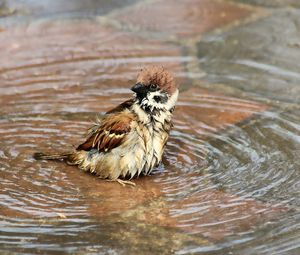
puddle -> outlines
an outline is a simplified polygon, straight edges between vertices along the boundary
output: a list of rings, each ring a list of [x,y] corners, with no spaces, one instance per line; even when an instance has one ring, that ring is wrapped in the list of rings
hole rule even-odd
[[[0,144],[0,252],[62,254],[60,252],[93,254],[259,254],[292,252],[299,249],[300,193],[299,159],[300,145],[300,114],[298,105],[297,66],[284,65],[281,39],[274,50],[278,62],[272,65],[282,72],[265,72],[262,65],[268,64],[268,58],[255,58],[257,72],[244,71],[237,66],[250,62],[247,54],[237,55],[250,45],[244,42],[235,47],[236,63],[232,67],[225,50],[231,50],[230,44],[222,51],[227,38],[237,38],[238,28],[219,36],[206,36],[198,46],[198,57],[188,53],[185,46],[114,28],[95,19],[49,19],[35,21],[26,26],[8,27],[0,33],[0,48],[2,52],[0,70],[0,133],[2,138]],[[162,164],[153,175],[135,180],[137,187],[122,187],[118,184],[104,181],[59,162],[36,161],[32,159],[33,152],[50,150],[69,151],[81,142],[85,132],[97,115],[101,117],[107,110],[131,96],[129,88],[134,82],[137,72],[141,67],[150,64],[161,64],[172,70],[181,85],[181,92],[174,118],[175,125]],[[230,92],[230,96],[213,84],[210,89],[201,88],[200,78],[203,69],[207,72],[206,81],[222,83]],[[262,29],[270,28],[264,22],[275,22],[276,18],[268,18],[254,23]],[[270,79],[281,83],[285,76],[290,78],[287,89],[271,83]],[[200,66],[191,78],[189,68]],[[258,55],[266,48],[258,48],[250,50]],[[240,97],[242,91],[246,92],[247,98]],[[253,79],[244,78],[248,73]],[[251,24],[246,27],[252,30]]]

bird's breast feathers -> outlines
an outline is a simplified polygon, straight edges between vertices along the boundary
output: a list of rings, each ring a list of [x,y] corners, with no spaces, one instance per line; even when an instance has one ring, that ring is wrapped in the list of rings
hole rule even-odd
[[[171,118],[171,113],[165,113],[166,122],[161,122],[162,118],[161,116],[158,121],[152,120],[137,106],[133,106],[132,110],[126,109],[120,112],[114,112],[108,115],[98,124],[92,129],[86,141],[78,147],[76,152],[73,157],[73,163],[78,164],[81,169],[95,173],[103,178],[115,179],[120,177],[127,178],[131,178],[142,173],[149,174],[155,166],[159,164],[162,158],[163,151],[167,140],[170,127],[168,124]]]

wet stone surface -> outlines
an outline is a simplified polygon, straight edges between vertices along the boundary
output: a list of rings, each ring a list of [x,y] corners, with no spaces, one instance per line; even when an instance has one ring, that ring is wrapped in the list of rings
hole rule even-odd
[[[102,104],[108,110],[118,102],[111,99],[115,95],[119,96],[130,91],[126,89],[134,84],[137,73],[145,64],[161,64],[173,70],[178,76],[179,81],[183,81],[184,64],[194,59],[189,56],[181,57],[181,49],[174,45],[160,42],[156,40],[146,39],[127,32],[117,31],[93,21],[86,20],[78,21],[63,21],[34,23],[29,27],[11,28],[0,33],[0,48],[2,52],[2,64],[0,68],[1,89],[2,99],[6,106],[0,109],[1,114],[16,114],[33,113],[54,114],[58,111],[65,112],[89,112],[98,110],[97,102],[102,98]],[[100,88],[107,92],[99,93]],[[64,103],[68,98],[68,104]]]
[[[84,2],[80,0],[65,1],[61,0],[48,1],[16,0],[2,0],[0,3],[0,9],[7,10],[11,10],[5,13],[12,13],[21,16],[33,17],[49,15],[64,15],[64,14],[73,16],[86,15],[101,15],[106,14],[116,9],[128,6],[135,3],[140,0],[113,0],[109,1],[101,0],[85,0]]]
[[[253,4],[268,7],[300,7],[300,4],[298,0],[234,0],[234,1],[247,4]]]
[[[299,180],[300,176],[298,169],[300,165],[300,161],[297,155],[300,153],[299,137],[300,133],[298,128],[288,124],[294,123],[298,121],[297,112],[287,113],[282,113],[266,112],[260,116],[257,116],[255,123],[247,123],[233,129],[227,135],[223,134],[222,139],[217,139],[210,144],[218,148],[218,152],[210,156],[209,160],[215,171],[221,173],[223,171],[222,178],[216,178],[215,181],[236,190],[240,196],[256,198],[262,201],[286,201],[296,207],[300,205],[300,192],[298,184],[291,185],[295,180]],[[243,141],[244,147],[243,148],[235,146],[239,141]],[[258,172],[263,171],[269,174],[263,175]],[[276,165],[268,163],[276,161]],[[234,169],[235,164],[240,166]]]
[[[257,21],[250,24],[244,25],[219,35],[216,34],[205,37],[198,44],[198,54],[200,61],[200,66],[208,74],[206,78],[209,82],[222,83],[234,87],[252,94],[256,96],[295,103],[300,101],[300,64],[298,60],[300,57],[299,45],[300,37],[300,11],[296,10],[280,10],[270,16]]]
[[[111,17],[121,23],[121,26],[126,29],[150,33],[157,33],[157,36],[171,38],[179,38],[183,40],[194,38],[199,36],[204,33],[228,24],[243,18],[247,17],[252,13],[253,9],[245,6],[241,7],[224,1],[208,0],[198,0],[176,1],[169,0],[165,1],[155,1],[141,6],[139,5],[134,8],[128,9],[120,13],[115,14]],[[155,14],[155,19],[153,18],[153,14]]]

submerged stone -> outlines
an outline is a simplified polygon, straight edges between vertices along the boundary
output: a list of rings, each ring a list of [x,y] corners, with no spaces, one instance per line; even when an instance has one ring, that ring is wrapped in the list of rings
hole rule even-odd
[[[138,5],[133,8],[114,14],[112,18],[116,19],[121,25],[125,29],[142,31],[147,32],[158,33],[160,38],[163,36],[169,38],[179,38],[182,40],[197,38],[204,33],[215,29],[247,17],[253,13],[254,9],[248,6],[239,6],[230,2],[211,0],[199,0],[175,1],[171,0],[161,1],[161,0],[146,4]]]
[[[206,80],[210,82],[226,84],[230,87],[234,87],[257,96],[277,100],[281,100],[294,103],[300,101],[300,64],[299,60],[300,56],[300,36],[299,32],[300,26],[300,11],[296,10],[283,10],[277,12],[270,16],[249,24],[244,25],[229,31],[223,33],[210,35],[203,38],[198,44],[198,55],[200,62],[200,67],[207,72]]]

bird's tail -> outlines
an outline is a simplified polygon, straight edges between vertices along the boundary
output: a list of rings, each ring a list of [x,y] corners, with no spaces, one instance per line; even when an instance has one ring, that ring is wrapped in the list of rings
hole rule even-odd
[[[56,154],[47,154],[36,152],[38,153],[34,153],[33,158],[37,160],[68,160],[72,154],[73,153]]]

